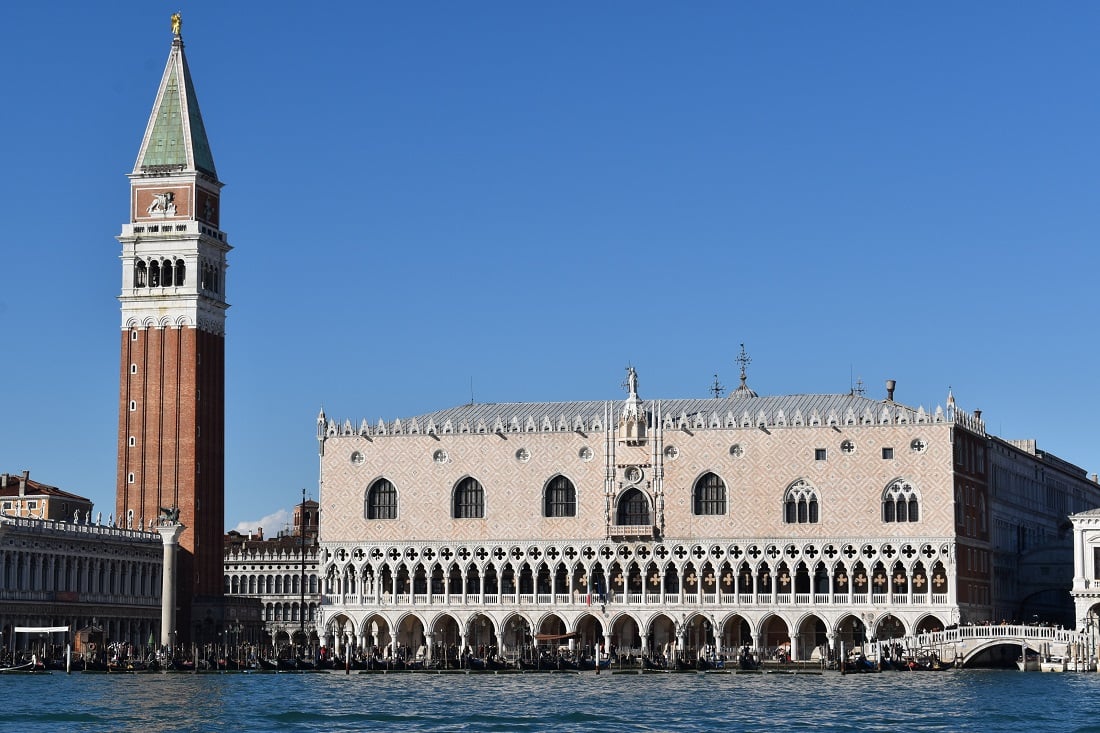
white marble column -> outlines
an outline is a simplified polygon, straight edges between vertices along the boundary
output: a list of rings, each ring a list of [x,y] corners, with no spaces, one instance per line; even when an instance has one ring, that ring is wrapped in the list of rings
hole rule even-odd
[[[161,622],[161,645],[167,647],[172,646],[176,622],[176,601],[175,584],[177,572],[176,567],[176,558],[179,537],[185,526],[177,522],[173,524],[158,526],[157,530],[162,537],[163,547]]]

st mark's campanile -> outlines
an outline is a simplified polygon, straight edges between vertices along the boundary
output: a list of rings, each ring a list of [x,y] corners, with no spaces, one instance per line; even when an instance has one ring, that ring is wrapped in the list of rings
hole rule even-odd
[[[186,59],[178,15],[173,17],[171,48],[135,164],[130,175],[130,215],[118,238],[122,245],[121,352],[116,514],[119,525],[145,529],[155,526],[162,509],[176,509],[185,528],[180,536],[177,564],[177,628],[172,631],[178,643],[202,642],[204,621],[208,626],[221,603],[223,583],[225,358],[227,239],[220,227],[221,189]]]

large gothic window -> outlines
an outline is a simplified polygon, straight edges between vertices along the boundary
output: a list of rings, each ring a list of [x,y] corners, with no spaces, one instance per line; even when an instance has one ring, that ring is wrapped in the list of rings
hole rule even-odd
[[[618,503],[617,518],[617,525],[652,525],[648,498],[640,490],[633,488],[623,493]]]
[[[484,491],[480,483],[472,477],[466,477],[456,485],[453,496],[453,508],[452,517],[457,518],[484,518]]]
[[[724,515],[726,511],[726,487],[722,479],[712,472],[708,472],[698,479],[693,490],[693,512],[697,515]]]
[[[882,503],[882,518],[885,523],[915,522],[919,521],[920,514],[918,493],[912,485],[903,479],[898,479],[887,486],[883,494]]]
[[[544,500],[544,517],[571,517],[576,516],[576,489],[572,482],[566,477],[559,475],[553,478],[546,486]]]
[[[366,502],[366,519],[397,519],[397,494],[395,486],[388,479],[379,479],[373,483],[367,491]]]
[[[788,524],[804,524],[809,523],[813,524],[819,522],[819,502],[815,488],[803,479],[799,479],[787,488],[784,498],[784,522]]]

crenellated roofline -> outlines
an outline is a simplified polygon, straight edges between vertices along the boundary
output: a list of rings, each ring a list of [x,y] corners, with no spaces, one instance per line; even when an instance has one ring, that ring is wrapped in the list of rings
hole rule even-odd
[[[940,405],[930,412],[923,407],[913,408],[890,401],[877,401],[857,395],[839,395],[796,395],[746,398],[738,396],[715,399],[680,399],[641,401],[641,411],[651,429],[678,430],[804,428],[863,426],[954,424],[981,435],[986,435],[984,421],[950,404],[945,408]],[[452,408],[389,422],[380,419],[373,425],[364,419],[356,427],[350,419],[338,421],[319,416],[325,425],[325,437],[472,434],[599,432],[614,428],[620,404],[608,401],[572,402],[467,404]]]

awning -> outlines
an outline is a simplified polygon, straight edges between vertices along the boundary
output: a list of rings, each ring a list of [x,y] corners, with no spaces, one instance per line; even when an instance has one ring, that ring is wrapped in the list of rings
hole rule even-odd
[[[39,627],[17,627],[14,628],[15,633],[52,633],[69,632],[69,626],[55,626],[49,627],[45,626]]]

